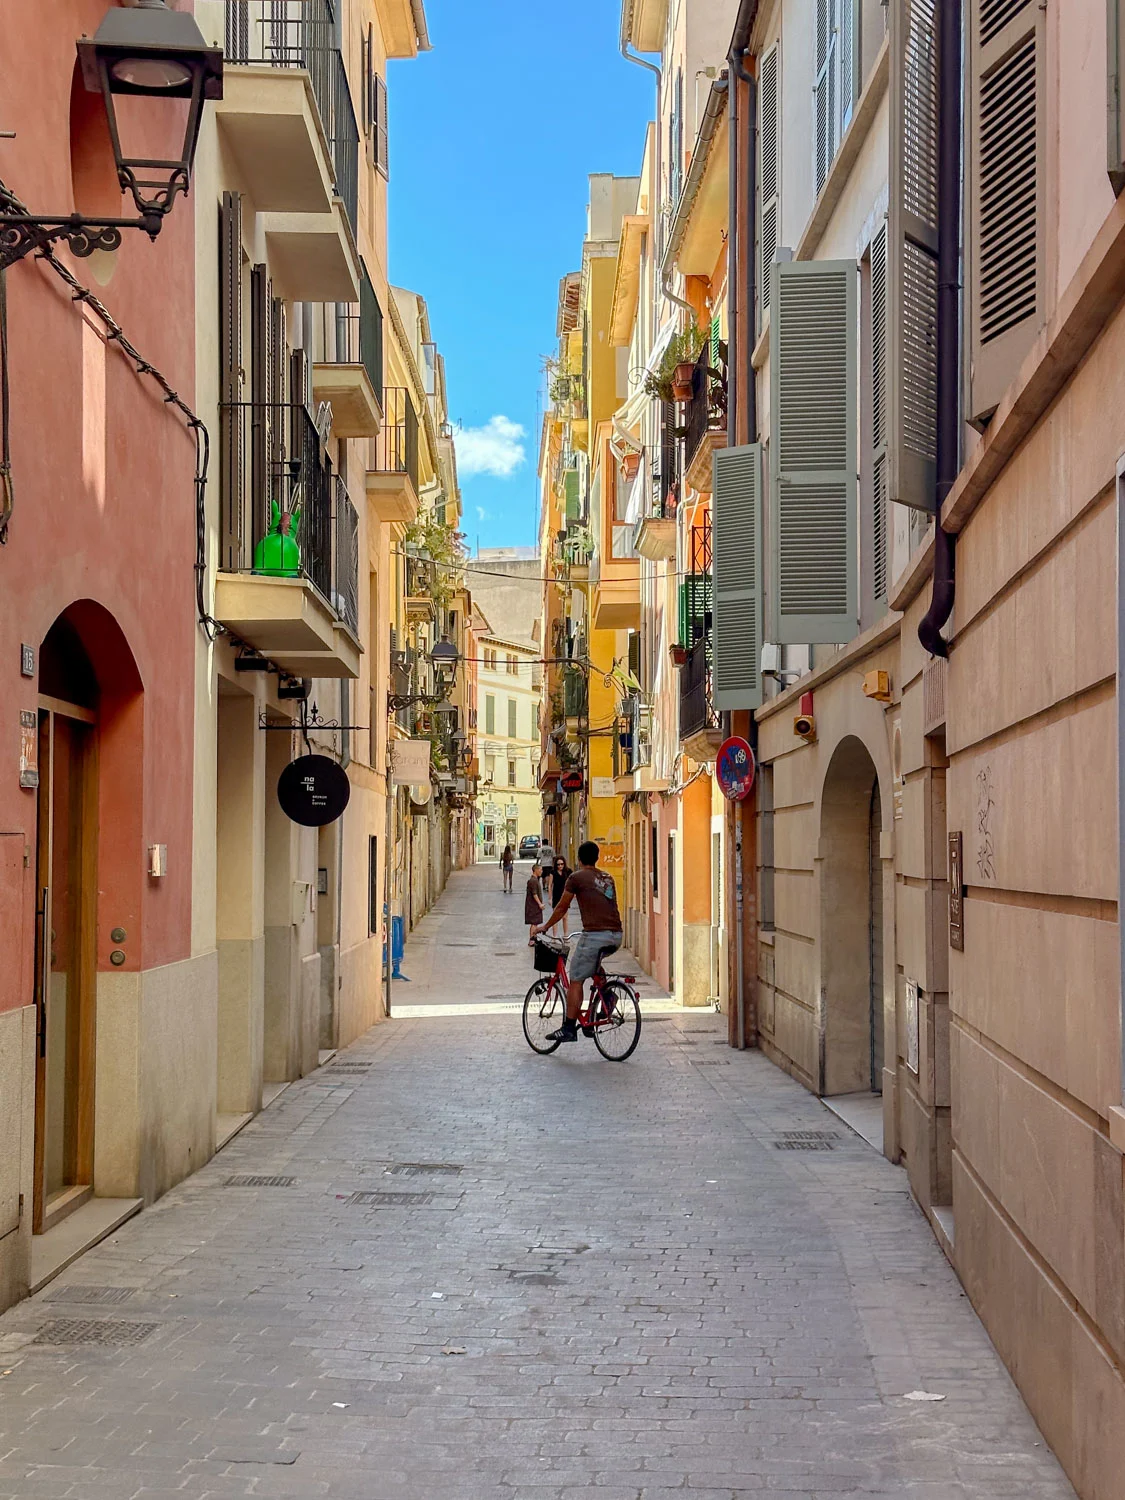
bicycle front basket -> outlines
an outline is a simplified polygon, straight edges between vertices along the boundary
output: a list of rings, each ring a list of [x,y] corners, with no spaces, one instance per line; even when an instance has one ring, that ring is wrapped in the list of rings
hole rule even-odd
[[[567,949],[537,937],[534,946],[534,966],[537,972],[554,973],[556,969],[559,957],[565,955]]]

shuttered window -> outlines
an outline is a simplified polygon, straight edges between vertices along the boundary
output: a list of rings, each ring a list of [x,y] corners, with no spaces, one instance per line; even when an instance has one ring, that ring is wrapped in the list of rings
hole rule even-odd
[[[840,140],[846,131],[851,121],[860,86],[858,72],[860,56],[859,39],[859,0],[839,0]]]
[[[1043,322],[1043,258],[1045,9],[1035,0],[972,0],[969,71],[970,89],[971,370],[970,419],[982,424],[993,413]]]
[[[857,490],[858,431],[857,311],[857,265],[851,261],[779,263],[775,269],[771,315],[770,559],[771,563],[771,640],[781,644],[841,644],[853,638],[858,627]]]
[[[758,325],[760,329],[770,302],[770,279],[780,237],[780,131],[781,125],[779,87],[779,47],[777,43],[762,56],[759,75],[759,292]]]
[[[927,510],[934,505],[936,474],[937,378],[937,301],[939,80],[936,0],[902,0],[891,11],[891,96],[893,149],[886,264],[887,271],[886,496],[889,500]]]
[[[389,143],[387,89],[385,80],[374,72],[372,83],[373,138],[374,142],[374,164],[384,178],[389,178]]]
[[[815,61],[816,73],[814,95],[815,120],[814,139],[814,165],[816,193],[820,195],[836,152],[838,140],[837,13],[839,0],[815,0]]]
[[[762,449],[756,444],[717,450],[714,455],[712,506],[713,583],[712,590],[713,630],[712,702],[716,710],[753,709],[761,704],[762,588]]]
[[[516,699],[509,698],[507,707],[508,721],[508,737],[513,739],[518,737],[518,724],[517,720],[518,710],[518,704]]]

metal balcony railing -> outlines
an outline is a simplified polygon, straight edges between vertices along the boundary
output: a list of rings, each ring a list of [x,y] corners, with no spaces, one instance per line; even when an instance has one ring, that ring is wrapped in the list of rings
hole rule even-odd
[[[588,712],[588,691],[585,673],[575,668],[565,668],[563,676],[563,704],[565,718],[584,718]]]
[[[225,54],[230,64],[249,64],[307,70],[332,154],[336,192],[343,199],[354,233],[357,227],[358,199],[359,133],[344,65],[338,46],[337,19],[331,0],[227,0]]]
[[[220,569],[230,572],[248,572],[273,577],[306,577],[341,618],[358,628],[358,516],[339,477],[335,476],[314,422],[304,406],[246,402],[220,407]]]
[[[383,400],[384,422],[378,437],[373,439],[370,466],[374,472],[405,474],[410,478],[416,491],[419,483],[419,446],[418,417],[409,392],[404,387],[385,387]]]
[[[727,406],[727,383],[725,345],[721,345],[717,367],[712,364],[712,345],[708,340],[696,363],[692,378],[692,395],[685,408],[684,438],[685,467],[689,467],[708,431],[725,429]]]
[[[382,311],[365,267],[361,264],[360,302],[358,308],[353,303],[322,303],[322,319],[314,353],[317,363],[364,364],[378,398],[382,402],[383,394],[384,332]]]
[[[711,728],[718,728],[720,719],[711,702],[710,638],[708,634],[689,649],[686,663],[680,670],[680,735],[682,739]]]

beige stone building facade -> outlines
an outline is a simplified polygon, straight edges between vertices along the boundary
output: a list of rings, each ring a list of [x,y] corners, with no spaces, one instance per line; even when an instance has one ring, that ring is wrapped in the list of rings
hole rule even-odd
[[[1125,427],[1119,395],[1125,363],[1125,213],[1121,201],[1119,7],[1094,1],[959,7],[895,0],[888,6],[785,0],[740,6],[734,45],[756,82],[756,123],[772,195],[755,205],[756,328],[738,341],[742,403],[757,385],[752,420],[743,430],[751,472],[723,496],[716,466],[716,558],[734,517],[750,515],[761,545],[757,819],[756,1032],[766,1055],[855,1122],[898,1164],[1082,1500],[1119,1497],[1125,1468],[1125,1183],[1119,899],[1118,550]],[[736,575],[716,564],[717,607]]]

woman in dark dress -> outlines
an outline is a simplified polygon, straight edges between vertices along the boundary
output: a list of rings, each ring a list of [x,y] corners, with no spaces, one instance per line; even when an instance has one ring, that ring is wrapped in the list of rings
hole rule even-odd
[[[548,874],[549,892],[552,909],[557,906],[562,897],[566,882],[572,872],[567,865],[563,856],[557,855]],[[562,936],[567,937],[568,914],[564,914],[562,918]]]

